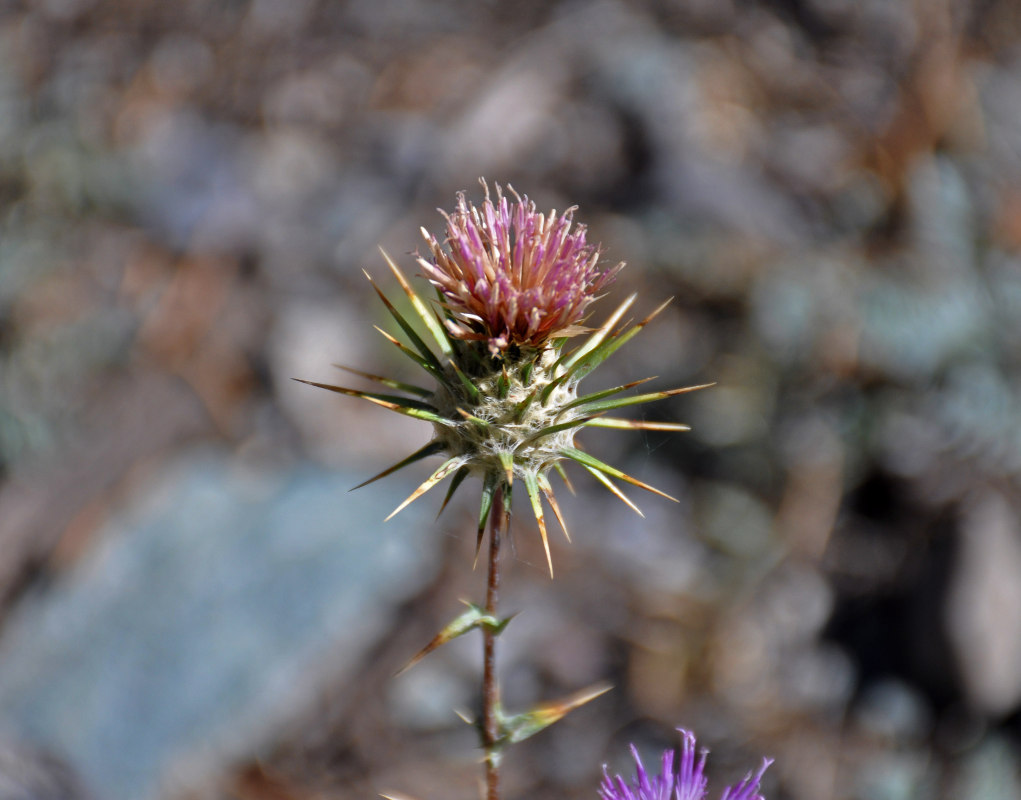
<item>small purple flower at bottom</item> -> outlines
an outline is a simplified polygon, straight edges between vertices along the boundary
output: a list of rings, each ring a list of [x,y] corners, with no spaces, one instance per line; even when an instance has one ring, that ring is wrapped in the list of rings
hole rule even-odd
[[[651,778],[646,771],[636,748],[631,744],[631,751],[637,765],[637,773],[629,786],[620,775],[611,778],[604,764],[604,778],[599,789],[601,800],[702,800],[707,794],[707,780],[703,772],[708,751],[704,748],[700,751],[697,763],[695,759],[695,735],[688,730],[678,729],[682,736],[679,769],[675,770],[675,754],[673,750],[665,751],[662,758],[662,773]],[[765,800],[758,792],[762,776],[773,760],[766,758],[755,774],[750,772],[741,782],[725,789],[719,800]]]

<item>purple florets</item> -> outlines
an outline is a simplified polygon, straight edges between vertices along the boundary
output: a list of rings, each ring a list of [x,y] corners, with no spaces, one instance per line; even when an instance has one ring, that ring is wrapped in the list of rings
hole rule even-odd
[[[495,202],[490,198],[488,187],[481,207],[472,206],[461,193],[456,210],[447,215],[446,250],[434,236],[423,230],[433,260],[418,259],[425,275],[441,293],[452,318],[446,321],[450,334],[460,339],[486,342],[494,355],[513,345],[539,348],[553,336],[569,336],[582,331],[577,326],[592,301],[623,265],[601,272],[597,266],[600,254],[598,247],[586,243],[586,226],[573,224],[573,208],[558,216],[554,210],[547,215],[538,212],[534,203],[512,191],[516,202],[510,202],[497,184]]]
[[[637,772],[630,785],[619,775],[612,778],[604,765],[604,778],[599,789],[601,800],[702,800],[707,794],[707,780],[703,773],[708,750],[702,748],[696,763],[695,756],[695,735],[688,730],[678,729],[682,737],[679,769],[675,769],[675,751],[669,750],[663,753],[661,774],[650,777],[646,771],[636,748],[632,744],[631,751],[637,765]],[[725,788],[720,800],[764,800],[758,792],[762,776],[773,760],[765,758],[757,772],[748,774],[739,784]]]

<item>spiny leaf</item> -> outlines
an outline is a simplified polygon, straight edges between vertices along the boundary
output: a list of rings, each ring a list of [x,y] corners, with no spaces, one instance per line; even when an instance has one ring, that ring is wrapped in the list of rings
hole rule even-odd
[[[670,390],[650,393],[624,398],[619,398],[585,403],[579,406],[580,411],[587,414],[601,411],[605,411],[654,401],[710,387],[716,384],[708,384],[686,387]]]
[[[574,487],[562,464],[558,461],[552,466],[557,472],[572,495],[576,494]]]
[[[625,495],[620,490],[606,475],[590,466],[583,464],[584,468],[588,471],[613,494],[617,497],[641,517],[644,518],[643,512]]]
[[[457,489],[470,473],[470,469],[466,466],[462,466],[454,475],[442,504],[437,515],[437,520],[447,506]]]
[[[683,432],[691,430],[690,426],[678,423],[633,420],[603,417],[592,418],[584,424],[589,427],[611,428],[615,429]]]
[[[387,476],[410,464],[427,457],[442,452],[446,446],[439,442],[433,441],[428,443],[424,446],[404,459],[354,487],[349,492],[363,487],[377,480]]]
[[[429,373],[432,377],[445,386],[451,387],[451,383],[440,369],[411,349],[406,346],[393,336],[378,326],[373,326],[378,332],[405,355]]]
[[[540,394],[540,401],[544,407],[546,406],[553,392],[571,377],[569,373],[565,373],[543,387],[543,388]]]
[[[546,555],[550,572],[550,577],[553,578],[553,568],[544,515],[539,494],[539,488],[537,479],[535,473],[528,471],[524,473],[524,480],[526,488],[539,529]]]
[[[558,415],[558,416],[571,409],[588,403],[592,403],[620,392],[628,390],[637,386],[655,379],[655,376],[642,379],[580,397],[564,405]]]
[[[441,288],[437,286],[433,285],[433,290],[436,298],[434,302],[442,311],[446,311],[446,297]],[[456,349],[457,343],[457,339],[452,342]],[[424,226],[419,229],[425,231]]]
[[[483,620],[482,625],[495,635],[500,635],[519,612],[514,613],[501,619],[489,617]]]
[[[424,482],[404,501],[386,517],[385,522],[392,518],[404,508],[416,499],[424,494],[462,465],[464,461],[464,457],[454,457],[449,459],[442,465]]]
[[[423,397],[430,397],[434,392],[432,390],[405,383],[392,379],[368,373],[339,364],[334,363],[334,367],[379,383],[390,388],[400,390]]]
[[[508,743],[518,743],[530,737],[563,718],[568,713],[609,691],[613,687],[605,682],[587,688],[561,700],[538,705],[529,711],[503,718],[501,722],[502,736]]]
[[[595,331],[583,345],[564,361],[564,365],[569,369],[596,348],[610,333],[612,329],[637,298],[637,294],[632,294],[616,309],[600,328]]]
[[[558,355],[557,359],[554,361],[549,370],[550,373],[554,373],[560,370],[564,363],[575,356],[581,350],[581,345],[567,350],[560,348],[556,348]]]
[[[672,300],[671,297],[658,307],[643,320],[633,327],[616,336],[606,340],[572,365],[571,373],[579,381],[589,374],[613,353],[636,335],[667,307]]]
[[[464,601],[468,607],[466,611],[449,623],[424,647],[417,653],[396,673],[395,677],[407,671],[430,653],[452,640],[465,634],[478,627],[488,624],[492,627],[500,626],[500,621],[487,613],[485,609],[475,604]]]
[[[454,360],[463,365],[472,365],[480,372],[485,371],[492,366],[486,361],[489,356],[485,355],[485,351],[477,347],[473,341],[458,339],[453,339],[452,342],[455,351]]]
[[[329,384],[320,383],[294,378],[295,381],[349,396],[365,399],[375,404],[404,415],[452,427],[455,423],[437,413],[435,409],[423,403],[406,398],[395,396],[363,392]]]
[[[513,477],[514,473],[513,469],[514,465],[513,453],[506,451],[501,451],[499,454],[499,459],[504,469],[506,480],[506,487],[509,488],[513,483]]]
[[[571,542],[571,538],[557,502],[548,478],[545,474],[539,474],[538,478],[539,486],[550,505],[561,527],[568,542]]]
[[[375,283],[369,273],[363,270],[363,272],[391,315],[395,320],[424,359],[438,371],[441,371],[440,363],[436,356],[413,327],[393,305]]]
[[[565,447],[560,451],[563,456],[570,458],[582,464],[596,469],[610,476],[620,479],[675,502],[680,502],[671,496],[626,474],[621,471],[582,451],[575,448]]]
[[[473,565],[473,570],[476,566],[484,535],[485,527],[493,505],[496,490],[499,480],[499,474],[495,472],[488,472],[484,479],[482,492],[480,513],[478,522],[477,539],[475,553],[475,559]]]
[[[453,356],[454,352],[450,340],[445,331],[420,297],[411,286],[399,268],[386,252],[379,248],[382,255],[418,314],[441,350],[448,358]]]
[[[502,494],[501,508],[503,520],[499,523],[506,534],[509,529],[511,514],[512,489],[513,485],[505,482],[501,488]]]
[[[538,356],[537,356],[523,366],[520,373],[521,377],[521,383],[525,386],[529,385],[531,378]]]
[[[476,404],[478,403],[481,395],[479,390],[475,385],[465,374],[453,359],[449,359],[448,363],[460,381],[463,388],[464,388],[472,402]]]
[[[534,389],[514,407],[512,414],[515,422],[520,422],[528,408],[535,399],[538,389]]]
[[[489,422],[481,418],[471,414],[462,408],[459,407],[455,409],[464,419],[473,423],[485,431],[489,430],[490,426]]]
[[[403,407],[438,413],[437,409],[431,405],[418,400],[402,397],[398,395],[393,395],[362,391],[336,385],[314,382],[296,378],[296,381],[350,396],[354,396],[369,400],[379,401]]]
[[[525,439],[517,446],[516,451],[524,448],[530,445],[539,439],[569,429],[583,426],[593,418],[586,415],[586,417],[575,417],[570,420],[543,428],[533,434]]]

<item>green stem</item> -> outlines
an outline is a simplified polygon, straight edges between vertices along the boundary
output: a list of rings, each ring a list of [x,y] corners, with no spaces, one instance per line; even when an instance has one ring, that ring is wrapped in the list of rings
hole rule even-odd
[[[483,687],[482,738],[486,755],[485,766],[486,800],[500,800],[499,777],[500,743],[500,695],[496,667],[496,643],[497,633],[489,626],[483,626]],[[509,528],[510,507],[505,505],[503,489],[499,489],[496,494],[490,521],[490,542],[486,599],[486,613],[496,619],[499,596],[500,580],[499,564],[501,541]]]

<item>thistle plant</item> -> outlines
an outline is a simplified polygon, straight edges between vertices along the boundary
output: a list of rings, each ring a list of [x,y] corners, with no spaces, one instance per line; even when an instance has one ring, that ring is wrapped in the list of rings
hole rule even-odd
[[[422,275],[435,289],[435,299],[427,303],[385,251],[383,257],[411,307],[412,316],[406,316],[365,273],[405,340],[376,329],[430,379],[427,387],[344,367],[340,368],[398,393],[367,391],[326,383],[304,382],[337,393],[367,400],[391,411],[431,423],[433,436],[427,444],[361,484],[365,485],[429,457],[440,456],[443,462],[391,513],[388,519],[446,479],[451,479],[440,512],[468,477],[478,477],[482,485],[475,546],[476,564],[487,529],[489,534],[487,590],[484,603],[474,604],[443,629],[408,665],[455,637],[479,628],[483,639],[482,712],[480,726],[488,800],[499,799],[499,766],[505,746],[524,740],[607,689],[600,685],[518,714],[507,714],[501,703],[496,668],[496,642],[510,620],[498,615],[502,543],[509,533],[512,493],[522,487],[535,518],[551,577],[553,573],[543,498],[569,541],[570,537],[549,477],[555,470],[571,489],[562,463],[574,461],[638,514],[639,509],[614,482],[619,480],[674,501],[670,496],[590,454],[574,439],[581,430],[592,427],[631,430],[686,431],[687,425],[622,418],[606,414],[702,388],[693,386],[642,393],[629,392],[652,377],[586,394],[579,392],[580,382],[641,331],[668,305],[664,303],[639,322],[621,322],[637,298],[630,296],[595,329],[586,325],[591,307],[624,265],[601,269],[601,250],[586,241],[586,227],[574,224],[573,211],[540,213],[532,202],[508,188],[509,196],[497,185],[494,199],[484,181],[485,199],[476,207],[461,194],[454,212],[447,214],[444,240],[422,230],[429,251],[416,259]]]

